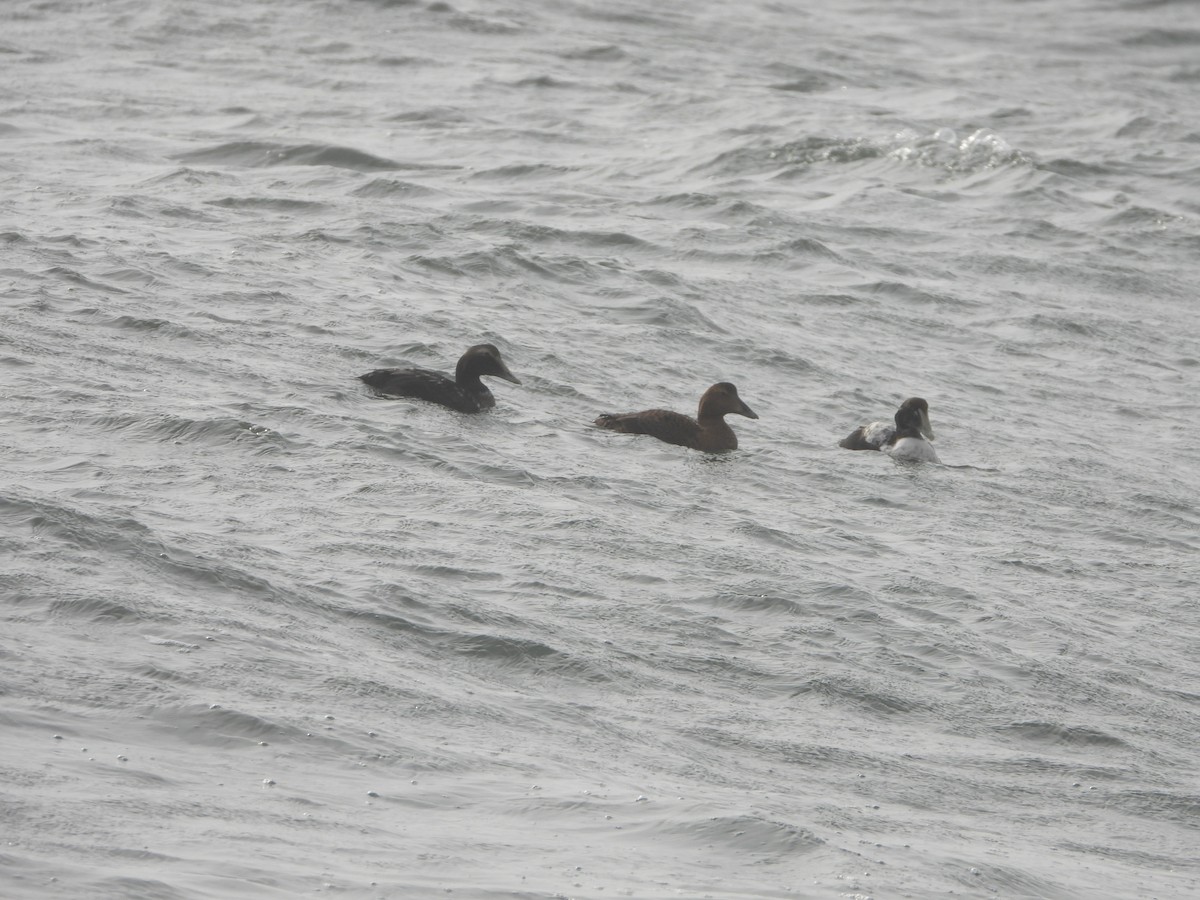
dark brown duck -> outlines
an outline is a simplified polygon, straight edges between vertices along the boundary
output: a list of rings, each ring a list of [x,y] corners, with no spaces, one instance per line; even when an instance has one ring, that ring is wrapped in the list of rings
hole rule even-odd
[[[663,409],[655,409],[623,414],[603,414],[594,421],[596,426],[621,433],[650,435],[665,442],[707,452],[715,452],[738,449],[737,436],[723,418],[728,414],[739,414],[756,420],[758,416],[740,398],[734,385],[724,381],[708,388],[700,399],[698,413],[695,419],[683,414]]]
[[[473,413],[494,407],[495,400],[490,390],[481,380],[481,376],[495,376],[516,384],[521,383],[507,368],[497,348],[490,344],[479,344],[469,348],[458,361],[454,378],[433,370],[418,368],[392,368],[378,369],[359,376],[362,381],[376,390],[386,394],[424,400],[466,413]]]

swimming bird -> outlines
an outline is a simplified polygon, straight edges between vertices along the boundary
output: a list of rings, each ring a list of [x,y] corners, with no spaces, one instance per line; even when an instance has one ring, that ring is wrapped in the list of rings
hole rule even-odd
[[[839,443],[840,447],[852,450],[877,450],[902,460],[940,462],[937,454],[930,441],[934,439],[934,433],[929,418],[927,401],[922,398],[915,397],[904,400],[895,414],[893,423],[878,421],[857,428]]]
[[[733,429],[725,422],[724,416],[733,412],[755,420],[759,417],[741,400],[733,383],[721,382],[708,388],[699,400],[698,416],[694,419],[684,414],[662,409],[655,409],[623,414],[603,414],[594,421],[596,426],[621,433],[634,434],[647,434],[665,442],[707,452],[715,452],[738,449],[738,441]]]
[[[359,376],[360,380],[382,393],[425,400],[465,413],[473,413],[494,407],[495,400],[490,390],[480,379],[483,375],[498,377],[516,384],[522,383],[508,370],[498,350],[493,344],[480,344],[468,348],[457,363],[454,379],[436,371],[419,368],[392,368],[378,369]]]

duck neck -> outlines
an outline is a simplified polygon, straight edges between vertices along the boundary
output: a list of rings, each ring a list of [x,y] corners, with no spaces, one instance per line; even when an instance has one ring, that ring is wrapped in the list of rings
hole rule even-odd
[[[706,430],[731,430],[722,413],[708,413],[701,411],[697,417],[697,422],[702,429]]]
[[[470,367],[470,365],[461,361],[456,368],[455,380],[457,385],[462,389],[476,392],[485,388],[481,380],[480,375]]]

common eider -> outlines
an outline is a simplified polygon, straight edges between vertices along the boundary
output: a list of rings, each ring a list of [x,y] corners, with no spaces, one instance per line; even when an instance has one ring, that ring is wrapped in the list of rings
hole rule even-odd
[[[494,407],[495,400],[490,390],[481,380],[481,376],[495,376],[516,384],[522,383],[508,370],[498,350],[493,344],[479,344],[469,348],[458,362],[453,380],[441,372],[420,368],[392,368],[378,369],[359,376],[360,380],[378,391],[391,395],[420,399],[466,413],[473,413]]]
[[[698,416],[694,419],[684,414],[662,409],[656,409],[620,414],[603,414],[594,421],[596,426],[621,433],[650,435],[665,442],[707,452],[717,452],[737,449],[738,441],[733,429],[724,421],[726,414],[739,414],[755,420],[759,417],[740,398],[734,385],[723,381],[708,388],[699,401]]]
[[[876,450],[887,453],[894,458],[907,461],[941,462],[930,441],[934,439],[934,433],[929,418],[927,400],[915,397],[904,401],[895,414],[893,423],[878,421],[857,428],[839,443],[840,447],[852,450]]]

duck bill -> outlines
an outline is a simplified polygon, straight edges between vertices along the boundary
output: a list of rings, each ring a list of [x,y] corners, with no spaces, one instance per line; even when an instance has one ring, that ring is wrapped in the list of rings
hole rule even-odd
[[[928,440],[933,441],[935,436],[927,411],[921,409],[920,414],[920,421],[919,430]]]
[[[499,377],[514,384],[522,384],[508,369],[507,366],[502,363],[500,365],[500,371],[492,373],[495,377]]]
[[[741,401],[741,407],[738,412],[744,416],[753,419],[758,419],[758,416],[745,402]]]

